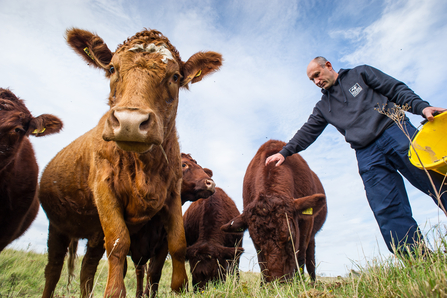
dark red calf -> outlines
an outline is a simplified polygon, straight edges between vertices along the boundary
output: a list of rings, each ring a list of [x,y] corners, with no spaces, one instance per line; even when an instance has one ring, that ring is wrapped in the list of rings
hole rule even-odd
[[[220,228],[221,226],[240,214],[234,202],[222,189],[217,187],[215,193],[206,200],[199,200],[191,204],[183,216],[184,220],[185,234],[187,242],[187,248],[186,259],[189,260],[193,284],[195,288],[203,289],[209,281],[225,280],[227,273],[235,272],[238,273],[239,263],[239,256],[243,252],[242,243],[243,233],[225,233]]]
[[[285,146],[285,142],[270,140],[261,146],[247,168],[243,184],[243,196],[244,208],[243,213],[227,223],[222,229],[229,232],[248,229],[258,254],[258,260],[261,270],[266,281],[291,278],[299,266],[301,270],[306,266],[311,279],[315,280],[315,236],[324,224],[327,213],[326,197],[321,183],[317,176],[309,167],[303,158],[298,154],[290,155],[281,166],[276,166],[272,163],[265,167],[266,158],[278,152]]]
[[[20,236],[28,229],[38,213],[39,203],[36,193],[38,182],[38,167],[33,148],[28,137],[31,135],[39,137],[59,132],[63,125],[60,119],[52,115],[46,114],[37,117],[33,117],[22,101],[7,89],[0,88],[0,205],[0,252],[4,249],[7,245]]]

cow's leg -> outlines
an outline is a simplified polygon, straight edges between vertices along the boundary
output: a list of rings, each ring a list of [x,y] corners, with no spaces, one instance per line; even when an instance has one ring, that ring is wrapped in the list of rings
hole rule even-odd
[[[181,203],[180,192],[181,180],[180,180],[177,193],[175,198],[170,198],[171,206],[165,207],[159,211],[164,215],[160,217],[164,220],[165,229],[167,233],[168,249],[172,258],[172,264],[173,268],[171,285],[172,291],[179,292],[187,287],[187,281],[188,281],[185,267],[186,241],[183,223]]]
[[[136,289],[136,297],[138,298],[143,297],[143,289],[144,285],[143,283],[144,279],[144,275],[147,270],[146,269],[147,265],[145,264],[135,264],[136,282],[137,282]]]
[[[126,297],[126,289],[125,289],[123,272],[127,255],[130,249],[130,235],[124,220],[122,207],[111,192],[107,182],[107,177],[100,178],[93,188],[94,190],[94,195],[102,228],[104,233],[105,245],[108,261],[108,277],[104,297],[110,298],[121,297]],[[105,169],[103,172],[108,173]]]
[[[235,267],[234,268],[236,274],[237,282],[241,281],[240,280],[240,260],[241,254],[236,254],[236,258],[234,264]],[[242,239],[240,239],[239,242],[240,244],[239,246],[242,250]]]
[[[168,253],[168,245],[167,241],[164,241],[163,245],[160,251],[156,255],[150,259],[150,261],[147,272],[147,282],[145,292],[144,291],[145,296],[155,297],[157,293],[162,272],[166,257]]]
[[[45,285],[42,297],[47,298],[53,297],[54,291],[58,282],[60,278],[65,256],[67,252],[70,242],[70,238],[67,236],[58,232],[50,222],[49,228],[48,243],[48,262],[45,269]]]
[[[94,278],[95,274],[97,270],[97,267],[105,251],[104,244],[101,240],[99,244],[92,244],[89,239],[87,246],[86,253],[82,261],[81,271],[80,275],[80,279],[81,297],[88,297],[93,290]]]
[[[298,260],[299,270],[300,274],[304,274],[304,265],[306,264],[307,267],[307,251],[311,240],[311,236],[313,228],[314,220],[311,218],[307,218],[305,219],[300,219],[298,224],[299,228],[300,239],[299,240],[299,245]],[[309,268],[307,268],[307,269],[309,273]]]
[[[312,281],[315,281],[316,277],[316,273],[315,270],[316,266],[315,261],[315,239],[316,238],[312,237],[309,242],[306,253],[306,266],[308,274],[309,274]]]

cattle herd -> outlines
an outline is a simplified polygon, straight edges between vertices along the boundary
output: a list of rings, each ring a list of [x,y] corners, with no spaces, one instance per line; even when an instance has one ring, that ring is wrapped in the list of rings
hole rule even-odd
[[[323,226],[327,213],[326,198],[320,181],[300,155],[289,156],[283,166],[265,165],[266,158],[282,149],[285,143],[271,140],[262,145],[248,166],[243,183],[243,213],[239,212],[234,202],[212,179],[213,171],[200,166],[191,156],[180,152],[176,126],[179,90],[218,70],[222,64],[222,56],[215,52],[198,52],[183,62],[176,48],[157,30],[144,30],[127,39],[113,53],[100,37],[88,31],[72,28],[66,32],[67,43],[91,66],[102,70],[110,81],[109,108],[96,126],[60,151],[44,169],[38,183],[38,168],[29,136],[40,137],[59,132],[63,125],[59,118],[47,113],[34,118],[23,103],[11,90],[0,88],[0,221],[0,251],[24,233],[36,217],[40,204],[49,220],[48,243],[48,260],[45,270],[45,286],[42,297],[53,297],[67,253],[69,274],[73,276],[73,263],[79,239],[88,239],[80,271],[81,297],[90,296],[98,264],[105,252],[108,262],[108,274],[104,297],[126,297],[124,281],[128,254],[135,265],[137,284],[136,297],[156,296],[163,266],[169,252],[172,262],[171,290],[178,292],[186,289],[188,283],[185,262],[189,261],[194,289],[203,289],[209,281],[224,280],[227,274],[239,274],[239,257],[243,253],[242,240],[244,231],[248,230],[258,254],[259,265],[265,282],[276,280],[286,281],[306,267],[311,279],[315,280],[315,235]],[[193,202],[182,217],[182,205],[188,201]]]

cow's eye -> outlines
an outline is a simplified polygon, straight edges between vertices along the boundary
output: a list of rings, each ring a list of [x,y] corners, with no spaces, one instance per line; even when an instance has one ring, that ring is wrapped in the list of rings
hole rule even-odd
[[[188,165],[185,163],[183,163],[182,166],[182,168],[186,169],[187,167],[188,169]]]
[[[174,82],[177,82],[180,76],[179,74],[174,74],[173,77]]]
[[[16,129],[15,127],[15,132],[18,133],[23,133],[26,131],[24,129],[17,127]]]
[[[109,69],[109,71],[111,74],[115,73],[115,69],[112,65]]]

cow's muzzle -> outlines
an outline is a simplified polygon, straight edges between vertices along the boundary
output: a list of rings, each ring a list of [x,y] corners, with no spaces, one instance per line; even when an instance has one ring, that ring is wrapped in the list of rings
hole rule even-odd
[[[158,117],[152,110],[145,110],[130,108],[117,108],[111,110],[110,114],[105,124],[103,135],[103,139],[106,141],[114,141],[122,149],[126,151],[131,151],[141,153],[148,151],[154,145],[160,145],[163,140],[163,133],[162,126]]]

